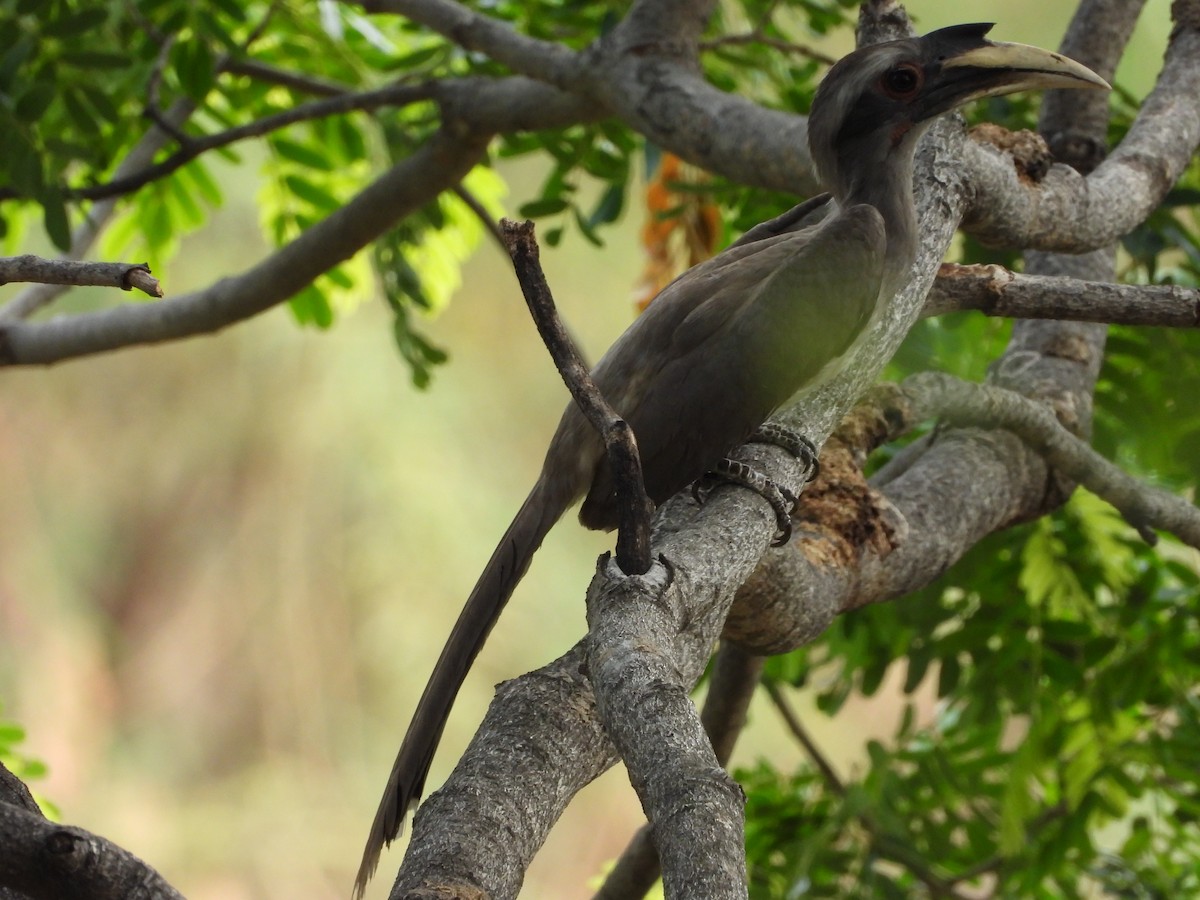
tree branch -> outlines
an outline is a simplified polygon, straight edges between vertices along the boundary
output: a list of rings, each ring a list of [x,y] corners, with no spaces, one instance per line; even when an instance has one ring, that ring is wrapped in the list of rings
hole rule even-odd
[[[722,642],[713,663],[701,719],[719,764],[726,768],[737,739],[744,728],[750,702],[761,677],[765,660],[761,657],[746,653],[732,643]],[[635,900],[647,894],[661,875],[658,852],[654,844],[653,829],[647,825],[639,829],[607,875],[594,900]]]
[[[243,75],[258,81],[287,87],[302,93],[323,97],[334,97],[353,93],[353,88],[348,85],[334,82],[305,73],[282,69],[251,58],[229,58],[224,67],[225,71],[235,74]]]
[[[671,897],[745,898],[744,797],[738,785],[722,770],[688,695],[692,680],[685,678],[677,665],[675,643],[681,622],[688,615],[689,597],[671,584],[677,575],[674,559],[664,554],[663,561],[646,575],[627,579],[611,561],[601,565],[602,579],[595,580],[588,594],[588,672],[594,687],[597,712],[626,767],[654,831],[654,840],[662,865],[665,893]]]
[[[1048,319],[1137,326],[1191,328],[1200,327],[1200,290],[1172,285],[1132,285],[1081,280],[1067,277],[1018,274],[997,265],[962,265],[943,264],[926,300],[922,315],[928,317],[956,311],[975,310],[989,316],[1028,319]]]
[[[0,324],[0,365],[44,364],[133,345],[159,342],[211,332],[262,312],[289,298],[319,275],[379,237],[399,219],[424,205],[464,176],[482,157],[486,148],[487,136],[467,134],[455,139],[440,131],[408,158],[397,164],[339,209],[243,274],[221,280],[203,290],[154,304],[131,305],[44,322]]]
[[[14,257],[0,257],[0,284],[27,282],[77,286],[97,286],[116,287],[126,291],[136,288],[153,297],[160,298],[164,295],[159,281],[151,276],[148,264],[85,262],[61,259],[53,260],[27,254]]]
[[[926,372],[911,376],[902,383],[901,388],[913,404],[916,416],[922,419],[945,418],[958,424],[1010,430],[1035,449],[1052,467],[1115,506],[1149,543],[1155,542],[1150,526],[1171,532],[1187,544],[1200,549],[1200,510],[1176,495],[1141,483],[1114,464],[1106,460],[1063,427],[1050,408],[1013,392],[986,385],[976,385],[939,373]]]
[[[599,677],[587,662],[585,640],[556,662],[502,685],[475,736],[447,782],[418,808],[409,847],[391,895],[437,885],[459,891],[481,890],[497,900],[515,897],[529,862],[573,795],[617,760],[613,745],[600,723],[591,682]],[[774,534],[775,518],[768,505],[741,489],[719,485],[700,508],[685,493],[661,506],[655,516],[654,548],[670,562],[674,577],[667,591],[653,603],[629,599],[631,610],[672,621],[671,645],[672,683],[694,684],[703,672],[737,585],[748,575]],[[798,490],[805,476],[801,465],[784,451],[764,444],[748,447],[757,468],[781,485]],[[588,592],[590,597],[616,589],[599,573]]]
[[[508,24],[473,11],[451,0],[361,0],[360,4],[365,12],[401,15],[443,36],[467,50],[484,54],[515,72],[561,88],[571,81],[571,74],[576,67],[576,53],[559,44],[533,38],[520,33]]]

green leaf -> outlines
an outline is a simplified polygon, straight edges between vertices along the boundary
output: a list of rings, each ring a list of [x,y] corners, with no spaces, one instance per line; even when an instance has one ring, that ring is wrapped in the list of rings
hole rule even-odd
[[[588,218],[589,225],[594,226],[613,222],[618,219],[622,211],[625,199],[625,182],[610,185]]]
[[[57,87],[50,81],[38,81],[31,85],[28,90],[17,99],[14,108],[14,115],[19,119],[26,122],[35,122],[41,118],[57,94]]]
[[[84,83],[79,88],[84,94],[91,106],[102,119],[111,124],[118,122],[121,117],[118,110],[107,93],[94,85]]]
[[[223,197],[219,186],[212,178],[202,160],[197,158],[178,170],[180,177],[189,180],[203,199],[211,206],[216,207],[221,205]]]
[[[326,329],[332,325],[333,319],[333,312],[324,295],[318,288],[311,284],[289,300],[289,306],[297,321],[303,325],[314,325],[319,328]]]
[[[216,6],[226,15],[237,22],[244,22],[246,19],[246,13],[243,4],[237,2],[237,0],[210,0]]]
[[[328,156],[306,145],[298,143],[282,137],[276,137],[271,142],[274,150],[283,158],[309,168],[324,171],[331,171],[334,167]]]
[[[569,205],[569,201],[561,197],[544,197],[539,199],[525,203],[518,209],[518,215],[530,219],[542,217],[559,213],[567,209]]]
[[[48,235],[57,248],[62,251],[68,251],[71,246],[71,235],[69,221],[61,192],[54,187],[44,192],[41,199],[44,215],[44,226]]]
[[[93,110],[85,100],[84,95],[76,88],[67,88],[62,91],[60,95],[67,113],[75,125],[82,131],[89,134],[97,134],[101,131]]]
[[[74,50],[64,52],[60,57],[61,62],[84,69],[118,69],[125,68],[129,62],[128,57],[122,54],[91,50]]]
[[[172,50],[171,56],[175,72],[185,92],[193,99],[199,101],[203,100],[211,88],[214,80],[214,60],[208,46],[200,41],[194,39],[177,44]]]
[[[339,200],[323,188],[297,175],[287,175],[284,179],[285,184],[296,196],[302,199],[321,212],[330,212],[339,208],[341,204]]]
[[[108,17],[108,11],[103,8],[85,8],[76,12],[70,13],[43,24],[41,29],[45,35],[60,38],[83,34],[101,27],[106,24]]]

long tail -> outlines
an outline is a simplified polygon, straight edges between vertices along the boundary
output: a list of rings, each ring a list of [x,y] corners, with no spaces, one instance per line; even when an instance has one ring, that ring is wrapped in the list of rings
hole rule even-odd
[[[421,796],[432,760],[457,694],[473,662],[546,534],[576,497],[560,495],[541,477],[503,536],[465,604],[435,666],[398,753],[389,781],[369,834],[355,884],[355,896],[361,899],[367,882],[376,870],[382,848],[397,838],[408,811]]]

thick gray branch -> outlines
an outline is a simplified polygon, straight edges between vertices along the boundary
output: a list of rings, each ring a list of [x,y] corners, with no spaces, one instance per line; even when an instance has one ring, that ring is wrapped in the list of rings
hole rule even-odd
[[[735,744],[745,725],[750,702],[761,677],[765,661],[763,657],[748,654],[734,644],[722,642],[711,669],[701,720],[719,764],[726,767]],[[593,900],[631,900],[645,896],[661,875],[658,852],[655,847],[652,827],[647,825],[639,829],[611,869]]]
[[[1018,274],[998,265],[963,266],[948,264],[942,267],[926,300],[922,315],[927,317],[963,310],[975,310],[990,316],[1027,319],[1045,319],[1155,327],[1193,328],[1200,326],[1200,290],[1172,285],[1133,285],[1081,280],[1067,277]]]
[[[419,887],[462,891],[481,890],[497,900],[515,897],[526,867],[573,795],[617,760],[597,712],[583,644],[549,666],[502,685],[480,728],[449,780],[419,807],[408,852],[390,896],[401,899]],[[775,516],[762,498],[736,487],[717,487],[701,509],[682,495],[662,506],[656,517],[655,549],[670,563],[674,579],[661,601],[665,614],[672,618],[673,683],[694,685],[704,670],[738,585],[747,577],[774,534]],[[776,448],[756,445],[749,449],[756,466],[782,485],[798,491],[805,474],[795,460]],[[599,573],[590,592],[601,591],[606,583]]]
[[[742,898],[747,896],[744,851],[744,797],[738,785],[723,771],[688,694],[695,679],[687,677],[676,664],[676,637],[689,612],[690,592],[673,589],[674,567],[669,556],[645,576],[626,579],[612,561],[605,561],[588,594],[588,669],[597,700],[597,711],[628,770],[630,779],[652,824],[668,897]]]

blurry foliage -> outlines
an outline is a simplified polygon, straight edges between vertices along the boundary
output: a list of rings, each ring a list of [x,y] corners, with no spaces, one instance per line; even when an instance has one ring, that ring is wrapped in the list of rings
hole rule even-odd
[[[830,784],[813,768],[785,774],[763,765],[741,774],[749,797],[747,837],[753,896],[911,896],[960,879],[1010,897],[1074,897],[1083,883],[1102,896],[1199,896],[1200,814],[1200,632],[1194,614],[1200,583],[1173,545],[1151,552],[1104,504],[1078,493],[1062,514],[991,536],[933,586],[911,597],[839,618],[818,643],[770,663],[770,678],[818,688],[820,709],[834,716],[853,694],[874,695],[894,668],[902,672],[905,692],[936,684],[937,713],[923,718],[913,704],[890,742],[870,744],[868,764],[841,784]],[[69,190],[104,182],[144,131],[147,104],[160,112],[185,99],[198,107],[182,130],[193,138],[244,124],[312,99],[299,89],[228,72],[226,60],[247,58],[357,91],[392,81],[503,73],[502,67],[394,16],[368,17],[341,3],[160,0],[0,0],[0,196],[0,236],[14,247],[37,222],[60,249],[90,206],[68,201]],[[1176,486],[1196,483],[1200,423],[1200,334],[1114,327],[1097,395],[1096,445],[1132,470]],[[445,356],[413,327],[418,315],[439,310],[456,284],[458,265],[482,237],[482,226],[462,199],[446,195],[401,223],[361,256],[331,270],[291,300],[297,321],[324,328],[377,286],[393,311],[396,345],[422,387]],[[438,124],[429,104],[368,114],[350,113],[294,125],[263,138],[259,201],[264,232],[279,245],[336,210],[377,172],[409,154]],[[656,173],[660,152],[621,124],[607,121],[498,139],[497,155],[546,157],[552,164],[536,198],[522,198],[519,215],[543,219],[541,236],[551,247],[574,233],[595,245],[628,208],[637,175]],[[805,40],[851,24],[852,0],[729,0],[718,9],[702,62],[712,83],[776,108],[807,113],[822,67],[803,48]],[[125,199],[102,249],[108,258],[147,255],[157,270],[223,198],[206,160],[198,159]],[[1142,282],[1200,284],[1200,164],[1195,161],[1165,205],[1124,241],[1123,278]],[[892,377],[931,367],[977,380],[1006,343],[1008,324],[974,314],[921,322],[891,364]],[[486,11],[529,34],[581,49],[614,25],[629,4],[496,0]],[[713,179],[685,186],[720,208],[725,240],[789,207],[795,200]],[[1020,94],[977,105],[968,115],[1014,128],[1033,126],[1037,100]],[[494,217],[505,188],[490,170],[476,170],[463,185]],[[0,756],[24,778],[39,772],[13,749],[23,735],[13,726],[0,724]],[[1017,257],[983,249],[967,237],[960,259],[1020,265]],[[1133,99],[1118,91],[1111,138],[1120,138],[1137,108]],[[232,146],[219,155],[241,163],[243,150]]]

